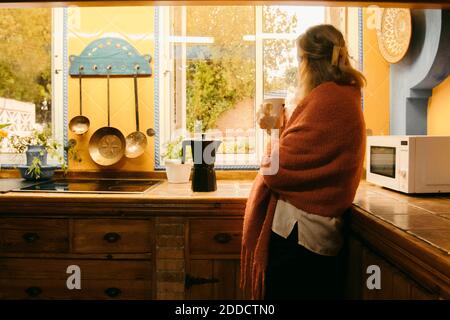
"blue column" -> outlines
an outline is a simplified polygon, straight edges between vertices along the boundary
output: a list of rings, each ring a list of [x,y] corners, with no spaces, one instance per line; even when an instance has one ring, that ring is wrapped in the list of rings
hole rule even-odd
[[[412,10],[413,27],[412,32],[412,39],[408,53],[403,60],[396,64],[391,65],[390,70],[390,134],[395,135],[416,135],[427,134],[427,114],[428,100],[432,93],[432,88],[447,78],[450,72],[450,10]]]

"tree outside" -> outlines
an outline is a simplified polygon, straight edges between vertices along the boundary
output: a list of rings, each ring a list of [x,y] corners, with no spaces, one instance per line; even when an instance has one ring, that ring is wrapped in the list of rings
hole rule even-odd
[[[239,102],[247,98],[255,98],[255,84],[256,60],[255,41],[244,40],[244,36],[255,35],[255,6],[188,6],[187,11],[187,36],[214,37],[214,44],[188,44],[188,52],[194,53],[187,60],[187,129],[192,132],[196,120],[202,121],[202,130],[214,129],[218,118],[225,112],[231,109]],[[296,74],[292,72],[293,58],[287,54],[294,43],[290,40],[277,40],[264,40],[264,88],[266,92],[282,88],[287,89],[287,83],[295,82]],[[265,6],[264,11],[264,32],[271,33],[291,33],[295,31],[298,22],[297,17],[278,7]],[[283,71],[287,66],[291,66],[289,70]]]
[[[248,6],[243,7],[221,6],[210,7],[206,6],[188,6],[187,11],[187,36],[206,36],[214,38],[214,43],[205,45],[192,44],[187,47],[192,52],[201,50],[203,54],[191,57],[187,62],[187,129],[193,132],[195,120],[202,120],[202,131],[214,128],[216,121],[221,114],[234,106],[237,102],[245,97],[253,97],[255,90],[255,50],[254,43],[242,40],[244,35],[255,33],[254,7]]]
[[[292,50],[295,50],[295,43],[293,38],[290,38],[290,35],[295,35],[299,22],[296,14],[291,12],[279,6],[263,6],[263,32],[269,34],[284,34],[284,37],[280,39],[270,39],[264,40],[263,46],[264,56],[264,92],[267,93],[274,91],[285,90],[290,86],[296,85],[297,81],[297,64],[296,57],[291,54]]]
[[[32,9],[0,9],[0,97],[34,103],[36,107],[36,122],[42,123],[51,121],[51,117],[47,117],[51,109],[51,9],[45,8],[34,8]],[[41,110],[41,105],[44,100],[48,101],[48,105],[49,111]]]

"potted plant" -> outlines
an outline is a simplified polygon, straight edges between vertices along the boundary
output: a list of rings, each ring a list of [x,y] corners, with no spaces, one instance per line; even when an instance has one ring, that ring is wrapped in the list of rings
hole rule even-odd
[[[52,133],[51,128],[47,125],[43,126],[37,126],[34,128],[29,136],[21,136],[13,135],[9,138],[11,147],[19,153],[26,153],[26,165],[17,166],[23,178],[29,180],[43,180],[52,178],[57,165],[48,165],[47,161],[48,155],[57,160],[63,170],[67,171],[67,166],[62,155],[57,151],[60,149],[61,145],[51,137]]]
[[[185,183],[189,182],[192,167],[192,163],[181,163],[182,155],[182,146],[183,136],[181,136],[176,139],[168,142],[165,145],[165,151],[162,156],[165,161],[166,172],[167,178],[169,183]]]

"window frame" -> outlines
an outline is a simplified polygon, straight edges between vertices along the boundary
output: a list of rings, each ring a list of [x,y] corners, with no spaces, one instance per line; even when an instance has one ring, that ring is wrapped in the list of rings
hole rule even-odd
[[[51,20],[52,26],[51,60],[52,102],[52,135],[55,140],[67,146],[68,141],[68,134],[66,129],[68,122],[68,90],[67,92],[68,70],[67,25],[68,15],[67,8],[52,8]],[[25,163],[25,154],[7,153],[0,155],[0,169],[14,169],[19,165]],[[49,158],[49,164],[53,164],[61,167],[57,160]],[[66,163],[68,158],[67,151],[62,148],[63,156]]]
[[[154,86],[155,124],[155,147],[154,154],[155,158],[154,165],[155,170],[164,170],[165,167],[161,160],[160,150],[163,143],[171,138],[172,130],[171,116],[172,108],[171,97],[173,97],[172,78],[174,74],[173,64],[169,58],[170,52],[170,45],[169,41],[162,41],[162,39],[168,39],[170,34],[170,7],[162,7],[156,6],[154,16],[155,44]],[[264,72],[263,68],[264,57],[263,38],[256,36],[255,41],[255,106],[261,105],[264,98]],[[358,56],[357,67],[363,72],[363,23],[362,8],[354,8],[358,10],[351,13],[357,20],[358,25],[357,36],[357,48]],[[256,159],[261,159],[265,142],[264,132],[256,128],[255,135],[256,140],[255,147]],[[255,6],[255,31],[256,35],[263,33],[263,5]],[[237,164],[233,165],[216,165],[216,169],[223,170],[259,170],[259,164],[251,165],[244,165]],[[344,36],[347,37],[349,18],[349,12],[347,6],[342,13],[341,22],[344,27]],[[364,108],[364,97],[362,93],[362,108]],[[181,51],[185,52],[185,45],[184,44]],[[170,106],[170,108],[161,108],[161,106]],[[328,23],[325,19],[324,23]],[[185,122],[183,126],[185,129]]]

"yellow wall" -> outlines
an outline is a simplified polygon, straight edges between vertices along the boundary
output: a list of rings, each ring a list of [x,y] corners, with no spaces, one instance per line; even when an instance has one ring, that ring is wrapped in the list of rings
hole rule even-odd
[[[111,36],[124,38],[130,43],[142,54],[149,54],[154,55],[153,15],[155,10],[151,7],[106,7],[98,8],[92,7],[90,8],[70,8],[68,23],[68,45],[69,55],[79,55],[86,46],[95,39]],[[106,78],[83,79],[83,115],[89,117],[91,125],[90,130],[83,136],[77,136],[69,132],[69,138],[77,139],[77,146],[82,159],[81,163],[70,162],[70,169],[76,171],[98,170],[102,168],[93,162],[88,153],[88,143],[92,134],[99,128],[107,125],[107,111]],[[111,126],[118,128],[126,136],[135,130],[133,78],[113,78],[110,83],[111,95]],[[154,83],[153,78],[138,78],[139,94],[140,130],[145,132],[147,128],[154,128]],[[123,159],[116,165],[104,168],[109,170],[136,171],[152,171],[154,166],[153,138],[148,137],[149,144],[144,154],[136,159]],[[69,119],[77,115],[79,111],[79,92],[78,79],[69,79],[68,92],[69,104]]]
[[[440,84],[432,90],[432,96],[429,101],[428,107],[428,111],[427,126],[428,135],[450,135],[450,76]]]
[[[389,73],[389,64],[384,60],[379,51],[377,43],[377,38],[375,29],[368,28],[368,23],[373,12],[364,9],[363,14],[364,22],[363,37],[364,67],[364,74],[367,80],[367,85],[364,91],[364,113],[366,124],[366,128],[371,135],[389,135],[389,117],[390,116],[389,107],[390,78]]]

